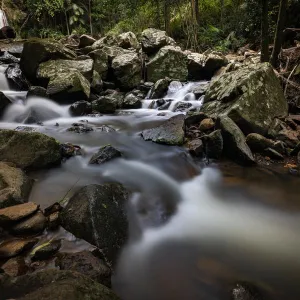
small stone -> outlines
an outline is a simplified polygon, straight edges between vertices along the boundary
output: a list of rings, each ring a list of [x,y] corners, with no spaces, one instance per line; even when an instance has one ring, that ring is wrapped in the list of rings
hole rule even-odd
[[[195,139],[197,140],[190,141],[188,144],[188,148],[190,153],[194,156],[201,157],[203,154],[203,143],[201,139]]]
[[[91,103],[90,103],[86,101],[82,100],[74,103],[70,106],[70,113],[74,116],[82,116],[88,114],[92,112],[92,107]]]
[[[58,211],[53,213],[48,217],[48,229],[51,230],[56,230],[60,225],[60,220],[59,213]]]
[[[29,89],[29,90],[27,94],[26,98],[34,97],[38,97],[47,98],[48,94],[47,95],[47,90],[44,88],[40,86],[31,86]]]
[[[83,155],[82,154],[80,146],[73,145],[69,143],[66,143],[61,145],[61,154],[63,158],[68,158],[79,155]]]
[[[97,164],[99,165],[109,161],[113,159],[118,158],[122,156],[121,152],[119,151],[115,148],[110,145],[108,145],[99,149],[99,151],[95,154],[94,154],[90,160],[89,164]]]
[[[126,95],[122,104],[122,108],[127,109],[137,109],[142,107],[142,105],[141,98],[140,98],[132,93],[130,93]]]
[[[61,247],[61,242],[60,240],[56,240],[54,241],[49,241],[43,244],[38,246],[34,249],[33,250],[31,254],[32,258],[33,261],[40,260],[46,260],[48,259],[58,252],[58,251]]]
[[[94,131],[93,127],[89,126],[85,124],[77,123],[72,124],[72,127],[68,128],[67,131],[71,132],[80,133],[85,133],[89,132]]]
[[[38,210],[39,206],[35,203],[29,202],[30,203],[26,203],[9,207],[7,208],[0,209],[0,225],[1,225],[18,221],[34,213]]]
[[[283,155],[282,155],[275,150],[271,148],[268,148],[264,150],[264,155],[265,155],[271,158],[271,159],[278,160],[284,160],[284,159]]]
[[[261,135],[256,133],[251,133],[246,137],[246,141],[248,145],[253,152],[257,152],[260,153],[266,149],[266,148],[270,148],[273,147],[274,143],[275,142],[269,139],[268,139]]]
[[[62,210],[63,209],[61,205],[57,202],[55,203],[50,206],[46,208],[45,207],[44,213],[45,217],[47,217],[56,212],[58,212]]]
[[[188,126],[194,125],[200,123],[205,119],[207,118],[207,114],[206,116],[203,112],[188,112],[186,117],[185,120],[185,126],[190,127]]]
[[[28,270],[28,266],[27,266],[23,257],[18,257],[16,258],[12,258],[7,261],[3,266],[2,264],[1,270],[6,274],[12,277],[15,277],[20,276],[26,274]]]
[[[271,148],[275,150],[281,154],[283,155],[287,154],[287,150],[285,146],[285,143],[281,141],[276,141]]]
[[[0,258],[10,258],[16,256],[25,251],[29,250],[36,244],[38,240],[36,239],[12,239],[14,240],[9,240],[4,242],[0,244]]]
[[[11,228],[11,232],[18,235],[28,234],[32,235],[34,234],[38,234],[42,233],[46,226],[46,222],[47,220],[41,211],[38,211],[37,213],[32,216],[29,217]]]
[[[100,113],[107,114],[111,114],[115,112],[117,108],[117,101],[114,97],[108,96],[103,96],[98,99],[92,102],[92,110]]]
[[[218,159],[222,156],[223,150],[223,138],[221,132],[221,130],[217,130],[204,137],[205,143],[205,147],[207,158]]]
[[[192,104],[188,102],[184,101],[181,101],[177,103],[175,107],[174,112],[185,112],[191,109],[192,108]]]
[[[157,99],[161,98],[165,96],[168,90],[169,82],[170,84],[170,79],[168,78],[164,78],[166,79],[161,79],[157,81],[151,89],[150,96],[149,94],[149,99]]]
[[[205,132],[213,129],[215,125],[215,123],[213,119],[209,118],[202,120],[199,127],[200,131]]]

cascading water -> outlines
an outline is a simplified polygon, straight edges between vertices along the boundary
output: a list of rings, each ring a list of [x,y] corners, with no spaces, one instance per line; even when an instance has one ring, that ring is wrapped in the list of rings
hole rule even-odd
[[[277,292],[273,299],[297,299],[300,265],[298,250],[300,245],[298,217],[257,205],[249,205],[249,199],[242,193],[227,193],[222,183],[222,176],[218,170],[205,167],[200,175],[200,168],[182,148],[165,146],[143,141],[139,134],[141,130],[157,125],[175,114],[174,110],[179,101],[190,102],[194,108],[199,108],[202,102],[191,92],[195,83],[184,84],[172,83],[164,100],[171,99],[171,106],[162,113],[147,106],[152,100],[144,100],[143,109],[130,110],[128,114],[116,114],[112,116],[95,116],[71,117],[68,106],[61,106],[49,100],[38,98],[33,98],[25,101],[23,96],[8,108],[0,123],[0,128],[15,128],[28,122],[29,116],[34,124],[29,125],[38,130],[56,138],[62,142],[69,142],[82,146],[83,156],[71,158],[59,168],[34,174],[37,181],[33,189],[30,200],[39,203],[43,208],[61,199],[72,186],[76,185],[75,190],[81,186],[97,182],[112,181],[121,182],[135,193],[128,204],[129,218],[131,231],[128,244],[122,252],[112,285],[124,300],[152,300],[203,299],[208,300],[228,298],[228,287],[241,280],[255,283],[267,290],[272,289]],[[124,158],[101,166],[88,165],[89,158],[99,147],[108,143],[118,148],[123,154]],[[78,122],[92,127],[93,131],[83,134],[79,134],[68,131],[69,126]],[[102,129],[102,125],[111,125],[115,131],[105,133]],[[39,126],[34,120],[42,121],[43,126]],[[274,185],[274,195],[278,194]],[[141,206],[144,212],[141,216]]]

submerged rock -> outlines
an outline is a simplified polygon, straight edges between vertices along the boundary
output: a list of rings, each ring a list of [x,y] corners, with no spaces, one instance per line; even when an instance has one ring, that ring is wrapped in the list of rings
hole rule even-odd
[[[29,86],[29,84],[24,76],[19,64],[10,64],[7,68],[5,72],[5,74],[7,78],[13,85],[14,89],[16,89],[22,91],[27,90]]]
[[[187,64],[187,58],[185,54],[179,47],[170,46],[166,46],[161,48],[157,54],[146,64],[147,70],[147,77],[149,81],[156,82],[160,79],[167,77],[171,79],[175,79],[181,81],[187,80],[188,73]]]
[[[109,262],[115,263],[121,248],[127,239],[127,228],[128,226],[124,208],[128,195],[126,190],[120,184],[105,184],[101,185],[90,185],[83,188],[70,199],[67,205],[61,214],[62,226],[77,237],[85,240],[98,247]]]
[[[47,91],[44,87],[38,86],[31,86],[28,91],[26,98],[34,97],[38,97],[47,98],[48,96]]]
[[[71,127],[66,130],[70,132],[81,133],[87,133],[93,131],[94,131],[93,127],[90,126],[86,124],[82,123],[74,123],[73,122],[72,127]]]
[[[246,139],[244,135],[237,125],[228,117],[221,117],[218,121],[221,127],[224,144],[224,153],[230,158],[235,161],[244,165],[250,165],[256,162],[255,161],[251,151],[246,142]]]
[[[25,132],[10,130],[0,130],[0,160],[14,163],[17,167],[34,169],[46,167],[51,165],[55,165],[59,164],[61,159],[60,150],[60,146],[58,142],[53,138],[47,136],[43,134],[35,132]]]
[[[74,116],[81,116],[92,113],[92,107],[91,103],[90,103],[86,101],[82,100],[74,103],[70,106],[70,113]]]
[[[155,128],[144,130],[142,133],[144,140],[149,141],[149,140],[157,143],[171,145],[182,145],[184,142],[184,115],[180,114],[170,118],[170,119],[166,121],[161,125]]]
[[[148,28],[142,32],[141,44],[142,44],[143,51],[149,55],[153,54],[159,50],[161,48],[168,45],[174,45],[176,44],[174,40],[168,36],[167,35],[165,31],[163,31],[156,29],[152,28]]]
[[[130,53],[124,54],[123,54],[116,57],[112,60],[112,67],[114,75],[116,78],[119,84],[125,89],[130,89],[134,88],[138,86],[142,78],[141,75],[142,74],[141,69],[141,61],[137,53],[133,52]]]
[[[137,109],[142,107],[142,98],[141,98],[137,96],[132,93],[130,93],[125,96],[125,97],[122,104],[122,108],[127,109]]]
[[[39,207],[37,204],[31,202],[9,207],[1,209],[0,210],[0,225],[3,225],[15,222],[25,218],[31,215],[37,211]]]
[[[0,208],[10,207],[14,205],[21,204],[27,201],[33,184],[33,180],[31,179],[21,170],[11,166],[8,164],[0,162]],[[2,215],[0,218],[1,222],[7,221],[16,219],[26,212],[30,211],[29,207],[33,208],[35,206],[27,205],[21,207],[23,208],[19,211],[13,208],[12,209],[2,210]]]
[[[82,274],[88,277],[97,282],[109,287],[111,286],[111,270],[103,261],[96,257],[90,252],[86,251],[75,253],[62,253],[58,254],[58,257],[56,261],[56,266],[60,268],[60,270],[65,270],[74,271]]]
[[[0,283],[1,287],[1,296],[4,299],[40,300],[41,299],[45,300],[58,299],[70,299],[106,300],[118,300],[119,298],[110,290],[106,287],[87,277],[77,272],[69,271],[47,270],[25,275],[16,278],[6,277],[2,278]]]
[[[210,84],[209,88],[205,96],[204,103],[201,111],[213,117],[222,116],[228,116],[246,133],[254,133],[266,134],[274,118],[281,116],[286,116],[288,112],[288,106],[278,79],[275,74],[272,67],[267,63],[262,64],[248,65],[242,67],[235,71],[227,73],[215,78]]]
[[[118,104],[116,99],[114,97],[108,96],[101,96],[96,100],[92,102],[92,110],[100,113],[107,114],[111,114],[115,112]]]
[[[185,101],[182,101],[178,102],[175,106],[173,111],[176,112],[185,112],[190,110],[193,106],[191,103]]]
[[[53,60],[58,59],[73,59],[77,56],[73,51],[69,49],[59,42],[53,40],[43,39],[33,39],[25,42],[24,47],[21,58],[20,65],[23,72],[27,79],[31,81],[31,83],[36,83],[36,73],[40,63],[45,62],[51,59]]]
[[[38,239],[10,239],[12,240],[5,241],[0,244],[0,258],[10,258],[18,255],[21,253],[29,250],[37,243]],[[1,282],[0,285],[1,287]]]
[[[108,145],[100,148],[98,152],[94,154],[90,160],[89,164],[97,164],[99,165],[112,160],[113,159],[118,158],[122,156],[121,152],[119,151],[115,148],[110,145]]]

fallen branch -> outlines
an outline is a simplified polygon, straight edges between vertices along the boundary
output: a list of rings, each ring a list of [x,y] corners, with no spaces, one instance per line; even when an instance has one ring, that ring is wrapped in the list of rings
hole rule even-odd
[[[289,82],[291,77],[294,73],[296,69],[299,65],[298,63],[297,65],[295,65],[293,69],[289,75],[287,79],[286,86],[285,87],[284,94],[286,97],[286,94]]]

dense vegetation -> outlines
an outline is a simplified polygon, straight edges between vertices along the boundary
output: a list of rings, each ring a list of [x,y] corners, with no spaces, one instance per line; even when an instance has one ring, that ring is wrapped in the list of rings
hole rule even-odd
[[[261,24],[261,0],[3,0],[3,6],[11,23],[15,28],[19,36],[24,37],[32,36],[45,37],[58,37],[72,33],[90,33],[96,36],[110,33],[120,33],[126,31],[133,31],[137,33],[148,27],[154,27],[168,30],[169,34],[182,43],[184,47],[202,51],[212,48],[222,51],[235,50],[249,42],[255,46],[259,45]],[[287,27],[299,27],[300,21],[300,0],[290,0],[288,4],[288,12]],[[279,0],[268,0],[268,16],[269,34],[273,40],[279,7]]]

